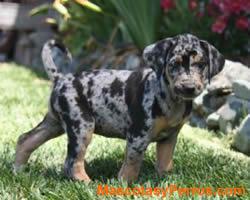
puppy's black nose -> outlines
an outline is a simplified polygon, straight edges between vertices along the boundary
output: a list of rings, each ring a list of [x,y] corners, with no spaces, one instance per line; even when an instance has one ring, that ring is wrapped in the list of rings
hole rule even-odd
[[[183,88],[184,91],[186,92],[184,93],[191,94],[195,93],[195,85],[191,84],[193,85],[184,85]]]

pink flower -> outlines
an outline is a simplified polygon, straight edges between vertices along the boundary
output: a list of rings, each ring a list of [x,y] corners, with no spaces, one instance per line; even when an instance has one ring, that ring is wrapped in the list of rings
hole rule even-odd
[[[245,30],[249,29],[249,21],[247,17],[243,16],[241,17],[239,17],[236,21],[236,27],[241,30]]]
[[[244,11],[248,13],[250,13],[250,1],[248,0],[242,0],[243,8],[242,7],[243,11]]]
[[[249,11],[249,0],[211,0],[212,4],[216,6],[222,13],[231,14],[238,14],[242,11]]]
[[[227,25],[228,17],[226,16],[221,16],[219,17],[218,17],[214,24],[212,26],[212,30],[213,32],[221,34],[225,29]]]
[[[198,7],[198,3],[197,0],[189,0],[188,3],[189,8],[191,11],[194,10]]]
[[[228,0],[226,1],[225,2],[225,10],[226,12],[238,14],[242,9],[244,5],[242,4],[241,0],[236,0],[232,1]]]
[[[174,1],[172,0],[161,0],[161,6],[165,12],[166,11],[167,11],[175,7]]]
[[[225,4],[224,6],[225,2],[224,4],[225,0],[212,0],[211,3],[212,4],[216,6],[220,11],[224,11],[225,9]]]

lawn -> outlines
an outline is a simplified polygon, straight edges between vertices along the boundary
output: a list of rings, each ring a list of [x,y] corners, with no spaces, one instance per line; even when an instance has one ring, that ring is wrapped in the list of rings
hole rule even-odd
[[[106,184],[116,187],[120,186],[125,188],[126,184],[119,182],[116,177],[123,160],[123,154],[125,142],[117,139],[109,139],[99,136],[94,136],[89,148],[86,156],[87,166],[87,171],[94,182],[87,185],[81,182],[73,182],[64,177],[62,170],[67,145],[65,135],[47,143],[40,148],[32,155],[28,165],[24,172],[14,175],[12,171],[12,166],[14,157],[16,140],[20,134],[27,131],[36,125],[43,117],[47,109],[47,101],[50,89],[50,82],[44,79],[27,69],[12,63],[10,64],[0,64],[0,150],[0,200],[6,199],[10,200],[19,199],[104,199],[106,198],[97,196],[96,192],[98,184]],[[165,187],[173,183],[179,187],[211,187],[215,189],[219,187],[244,187],[249,192],[240,198],[245,199],[250,199],[250,158],[240,153],[238,153],[230,149],[225,137],[218,137],[213,133],[185,125],[181,132],[174,157],[175,166],[174,171],[163,178],[158,178],[155,173],[154,169],[155,153],[155,144],[151,144],[148,149],[145,157],[139,180],[132,186],[157,187]],[[200,196],[192,197],[178,197],[176,192],[172,199],[200,199]],[[105,197],[113,199],[133,199],[134,197],[128,196],[126,197]],[[228,199],[241,199],[238,197],[228,197]],[[136,197],[142,199],[144,197]]]

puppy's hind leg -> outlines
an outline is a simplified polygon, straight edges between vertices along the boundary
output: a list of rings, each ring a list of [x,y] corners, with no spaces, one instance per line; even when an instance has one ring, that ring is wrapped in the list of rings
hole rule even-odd
[[[86,151],[87,147],[89,144],[91,140],[94,129],[95,124],[94,123],[94,119],[90,121],[85,121],[84,119],[80,119],[76,121],[73,120],[68,118],[65,122],[67,132],[68,136],[68,147],[67,156],[65,162],[64,169],[66,176],[67,176],[72,179],[75,180],[83,181],[87,183],[91,181],[85,170],[84,163],[84,158]]]
[[[40,146],[47,141],[51,139],[59,136],[63,134],[64,132],[63,128],[62,127],[58,121],[49,113],[44,117],[43,121],[38,124],[35,128],[28,132],[21,135],[18,139],[18,140],[16,148],[16,153],[15,157],[14,170],[17,171],[22,168],[22,166],[26,164],[32,152]]]

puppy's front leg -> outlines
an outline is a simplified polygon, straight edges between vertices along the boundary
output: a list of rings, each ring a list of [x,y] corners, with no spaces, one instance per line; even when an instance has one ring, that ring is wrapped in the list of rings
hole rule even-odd
[[[133,139],[127,141],[126,151],[125,158],[124,162],[119,172],[118,177],[120,179],[125,180],[129,183],[131,183],[133,181],[137,180],[140,170],[141,165],[143,160],[144,154],[145,151],[149,143],[149,141],[144,138],[138,137],[136,138],[131,138]]]
[[[177,132],[171,134],[170,138],[166,139],[167,140],[157,142],[156,148],[157,158],[156,167],[157,173],[161,176],[166,172],[168,172],[172,170],[173,168],[173,155],[175,147],[177,141],[177,137],[179,132],[179,129],[175,131]]]

